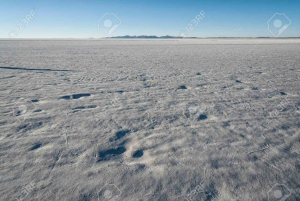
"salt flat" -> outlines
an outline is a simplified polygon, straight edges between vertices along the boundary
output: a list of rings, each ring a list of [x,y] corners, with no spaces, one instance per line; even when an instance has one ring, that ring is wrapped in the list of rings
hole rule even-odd
[[[0,148],[0,200],[81,200],[159,201],[186,200],[217,201],[280,200],[300,200],[300,98],[300,39],[193,39],[151,40],[0,40],[1,97],[0,102],[1,121]]]

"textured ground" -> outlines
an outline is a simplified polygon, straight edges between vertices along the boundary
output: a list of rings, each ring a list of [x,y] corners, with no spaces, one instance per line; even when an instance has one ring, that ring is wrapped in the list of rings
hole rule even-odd
[[[0,116],[0,200],[68,200],[72,201],[95,200],[145,201],[186,200],[221,201],[300,200],[300,59],[300,40],[283,39],[243,40],[208,39],[194,40],[183,39],[179,40],[134,40],[12,41],[0,40]]]

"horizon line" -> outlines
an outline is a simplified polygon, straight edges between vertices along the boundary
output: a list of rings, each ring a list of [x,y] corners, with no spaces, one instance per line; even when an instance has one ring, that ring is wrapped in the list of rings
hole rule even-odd
[[[126,40],[135,39],[146,39],[153,40],[157,39],[161,40],[178,39],[300,39],[300,36],[292,37],[262,37],[264,36],[258,37],[180,37],[172,36],[165,38],[167,37],[157,37],[153,38],[149,37],[131,37],[117,36],[113,36],[115,37],[110,37],[96,38],[92,37],[84,38],[77,38],[73,37],[65,38],[0,38],[0,40],[23,40],[50,39],[76,39],[93,40],[97,40],[102,39],[100,40],[111,39],[118,39],[116,40],[123,39],[128,39]]]

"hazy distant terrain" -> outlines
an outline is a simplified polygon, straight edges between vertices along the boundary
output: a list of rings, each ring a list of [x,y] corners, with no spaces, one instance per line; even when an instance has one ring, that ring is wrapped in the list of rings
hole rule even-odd
[[[187,201],[229,201],[300,200],[300,39],[199,39],[139,40],[108,39],[104,40],[0,40],[0,98],[0,129],[0,200],[57,200],[84,201],[88,200],[131,201]]]

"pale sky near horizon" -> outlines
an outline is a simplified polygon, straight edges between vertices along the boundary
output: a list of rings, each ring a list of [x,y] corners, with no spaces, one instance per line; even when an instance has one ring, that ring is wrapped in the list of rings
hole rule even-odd
[[[112,0],[60,1],[56,0],[46,1],[41,1],[35,0],[27,1],[17,0],[7,1],[1,0],[0,5],[1,20],[0,38],[98,38],[125,35],[155,35],[160,36],[164,35],[198,37],[300,37],[300,0],[265,0],[261,1],[257,0],[250,1],[232,0],[216,0],[198,1],[194,0],[186,1],[154,0],[150,1],[136,0]]]

